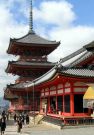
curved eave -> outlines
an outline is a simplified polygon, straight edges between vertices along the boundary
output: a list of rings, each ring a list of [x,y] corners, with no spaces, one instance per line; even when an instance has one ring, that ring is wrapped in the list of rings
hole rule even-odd
[[[56,64],[47,64],[43,63],[45,64],[42,63],[38,64],[40,63],[36,64],[37,63],[33,64],[34,63],[27,64],[13,63],[11,63],[10,66],[17,67],[21,67],[22,68],[26,67],[27,69],[27,67],[32,69],[33,68],[39,69],[40,68],[49,68],[54,66]]]
[[[25,82],[19,82],[21,83],[13,84],[9,85],[8,87],[11,91],[15,92],[13,91],[18,92],[26,92],[25,88],[24,90],[24,85],[28,83]]]
[[[8,65],[6,69],[5,70],[6,73],[9,73],[10,67],[11,69],[10,62],[8,62]]]
[[[19,68],[24,69],[22,68],[36,69],[41,69],[39,68],[44,69],[50,69],[56,65],[52,63],[51,64],[49,63],[27,63],[29,64],[24,63],[20,64],[21,63],[17,63],[13,61],[11,63],[9,60],[8,65],[5,71],[7,72],[5,73],[9,73],[12,72],[13,68]]]
[[[93,79],[93,80],[90,81],[94,81],[94,76],[93,78],[93,76],[84,76],[72,74],[65,73],[61,73],[60,75],[73,78],[77,78],[88,79]]]
[[[69,78],[72,79],[70,78],[79,79],[83,81],[84,80],[90,82],[94,82],[94,76],[88,76],[78,75],[66,73],[56,72],[56,73],[52,75],[54,76],[51,76],[43,81],[40,80],[34,83],[32,83],[29,85],[26,86],[29,87],[33,87],[33,85],[40,87],[43,85],[45,86],[47,83],[52,83],[52,81],[54,81],[58,79],[58,75],[60,78],[60,76],[65,78]]]
[[[50,79],[51,79],[56,75],[57,71],[56,67],[53,67],[52,69],[40,77],[29,83],[25,84],[24,88],[25,87],[33,87],[35,84],[35,86],[48,81]]]
[[[4,95],[4,99],[7,100],[8,100],[10,101],[15,100],[19,98],[13,97],[9,96],[11,95],[7,96],[9,95]]]
[[[81,75],[81,73],[80,75],[78,71],[78,74],[73,73],[69,73],[68,70],[62,70],[62,72],[58,70],[55,69],[55,66],[53,69],[48,72],[44,75],[30,83],[27,83],[25,87],[33,87],[35,85],[36,86],[44,83],[52,80],[58,76],[59,75],[63,76],[62,77],[64,76],[65,77],[77,78],[75,79],[79,78],[91,81],[92,82],[93,81],[94,83],[94,71],[90,71],[88,72],[91,73],[91,75],[89,75],[85,72],[87,72],[89,70],[83,70],[82,69],[82,74],[83,72],[84,71],[84,73],[86,73],[84,76],[84,74]],[[70,68],[69,70],[71,70]],[[93,76],[92,74],[93,73]]]
[[[9,45],[7,51],[8,54],[12,54],[11,51],[12,46],[13,48],[13,42],[11,38],[10,39]]]
[[[59,42],[49,40],[36,34],[34,31],[33,33],[29,33],[22,37],[17,39],[16,38],[11,40],[22,43],[29,43],[42,44],[49,44],[47,45],[52,44],[56,44]]]
[[[94,41],[91,42],[84,46],[84,48],[90,51],[94,51]]]
[[[60,44],[60,42],[55,42],[48,44],[42,43],[44,44],[38,43],[23,43],[13,40],[15,39],[10,39],[9,47],[8,48],[7,53],[10,54],[15,54],[14,50],[16,50],[14,48],[26,47],[27,48],[28,46],[29,49],[33,47],[37,49],[43,47],[41,48],[45,47],[43,48],[49,48],[49,50],[47,54],[45,55],[48,55],[57,48]],[[50,49],[51,49],[51,50],[50,51]],[[16,55],[17,55],[17,54],[16,53]],[[18,55],[19,55],[19,54],[18,53]]]
[[[9,101],[14,100],[18,99],[18,96],[14,95],[13,94],[6,91],[4,93],[4,99],[7,100],[11,100]]]

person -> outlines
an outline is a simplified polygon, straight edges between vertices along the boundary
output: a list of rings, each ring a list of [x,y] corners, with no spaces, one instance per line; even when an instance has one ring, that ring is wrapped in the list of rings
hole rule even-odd
[[[29,115],[27,113],[26,118],[26,124],[29,124]]]
[[[16,124],[17,119],[17,115],[15,113],[14,117],[14,121]]]
[[[46,102],[44,107],[45,109],[45,115],[47,115],[47,103]]]
[[[22,116],[22,122],[24,126],[24,123],[25,117],[23,113]]]
[[[3,116],[5,116],[6,115],[5,110],[3,110],[2,115]]]
[[[6,122],[2,117],[0,122],[1,130],[1,135],[3,135],[5,131],[6,126]]]
[[[20,133],[22,128],[22,121],[19,119],[17,123],[18,131],[18,133]]]
[[[9,119],[9,113],[7,111],[6,116],[8,122]]]
[[[2,118],[5,122],[6,120],[6,114],[4,110],[2,113]]]

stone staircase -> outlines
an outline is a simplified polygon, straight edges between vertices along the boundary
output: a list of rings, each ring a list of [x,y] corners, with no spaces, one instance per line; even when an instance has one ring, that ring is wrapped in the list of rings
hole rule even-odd
[[[76,120],[77,119],[67,119],[69,118],[65,119],[66,123],[64,123],[64,120],[59,118],[54,117],[47,115],[42,115],[38,114],[36,115],[34,117],[34,115],[30,117],[30,126],[33,125],[41,124],[48,125],[51,127],[57,128],[60,129],[76,128],[94,127],[94,119],[90,118],[85,118],[87,119],[83,118],[85,119],[80,118]]]
[[[35,115],[37,116],[30,116],[30,124],[34,124],[35,125],[40,124],[40,123],[44,116],[39,114]]]
[[[64,123],[62,119],[57,118],[49,116],[44,116],[42,120],[42,123],[53,127],[55,128],[62,129],[64,125]]]

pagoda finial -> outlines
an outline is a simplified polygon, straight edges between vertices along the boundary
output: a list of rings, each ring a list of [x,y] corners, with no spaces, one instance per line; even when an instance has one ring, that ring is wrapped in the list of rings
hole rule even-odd
[[[33,13],[32,8],[33,10],[32,0],[30,0],[30,16],[29,20],[30,18],[29,23],[29,33],[34,33],[33,28]]]

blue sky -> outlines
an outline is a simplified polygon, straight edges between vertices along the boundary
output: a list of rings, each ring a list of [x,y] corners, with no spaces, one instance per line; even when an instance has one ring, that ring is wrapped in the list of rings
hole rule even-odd
[[[77,16],[76,20],[74,21],[74,25],[79,25],[79,24],[83,25],[94,26],[94,13],[93,15],[94,9],[94,0],[65,0],[68,2],[72,4],[73,5],[73,9],[75,12],[75,13]],[[14,15],[14,17],[16,20],[17,21],[20,23],[22,22],[23,24],[26,23],[24,24],[28,23],[28,18],[27,20],[26,16],[24,16],[22,12],[19,12],[20,6],[21,8],[21,3],[17,2],[19,1],[14,1],[14,3],[10,10]],[[45,0],[33,0],[33,6],[39,8],[39,6],[43,1],[47,1]],[[25,1],[25,8],[28,8],[29,4],[29,2],[26,3]],[[62,0],[55,0],[58,1],[64,1]],[[51,0],[50,0],[48,1],[53,1]],[[36,24],[36,22],[33,23]]]
[[[94,40],[94,10],[94,0],[33,0],[33,16],[34,20],[33,21],[34,25],[34,29],[36,33],[50,40],[54,40],[61,41],[61,45],[51,54],[48,56],[48,60],[54,62],[58,61],[61,58],[71,53],[85,45]],[[29,0],[0,0],[0,60],[1,64],[0,69],[0,90],[1,88],[0,94],[2,97],[4,87],[6,87],[6,84],[14,83],[15,79],[15,77],[11,74],[6,74],[5,72],[6,67],[7,69],[8,61],[11,60],[17,60],[17,58],[10,55],[7,55],[6,50],[8,49],[10,37],[13,38],[19,38],[24,35],[28,33],[29,27],[28,29],[29,19]]]
[[[92,25],[94,26],[94,0],[65,0],[67,1],[73,5],[73,9],[75,12],[77,16],[77,21],[76,19],[75,24],[80,24],[93,26]],[[35,0],[34,4],[35,2],[34,6],[36,4],[38,8],[39,2],[44,1],[42,0]],[[60,0],[56,0],[58,1]]]
[[[94,27],[94,0],[66,0],[69,2],[73,4],[75,13],[76,13],[78,17],[76,23],[78,24],[89,25],[93,25]]]

